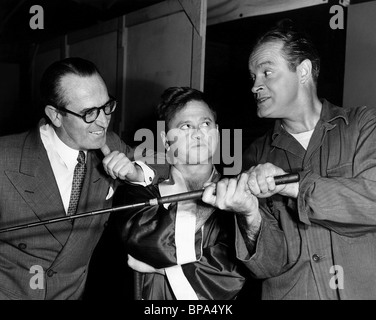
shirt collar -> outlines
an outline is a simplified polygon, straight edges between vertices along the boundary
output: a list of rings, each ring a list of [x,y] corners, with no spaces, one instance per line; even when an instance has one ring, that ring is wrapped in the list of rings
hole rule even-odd
[[[322,107],[319,122],[323,123],[323,125],[329,128],[333,128],[335,125],[332,124],[333,121],[337,119],[342,118],[348,126],[349,121],[347,113],[345,109],[334,105],[329,102],[325,99],[321,99]],[[281,120],[277,119],[275,122],[272,137],[273,142],[280,134],[288,135],[288,133],[283,129]]]
[[[45,135],[50,143],[51,148],[57,153],[68,169],[74,169],[77,163],[77,159],[79,151],[71,148],[64,143],[57,135],[53,127],[49,124],[45,124],[40,127],[41,134],[42,133]],[[85,155],[85,162],[87,157],[87,151],[84,151]]]

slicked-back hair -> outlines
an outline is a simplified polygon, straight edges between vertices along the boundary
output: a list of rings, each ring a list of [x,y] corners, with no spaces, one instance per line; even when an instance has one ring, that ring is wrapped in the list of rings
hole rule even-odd
[[[184,108],[189,102],[194,101],[198,101],[207,104],[213,115],[215,121],[217,120],[217,116],[216,112],[212,107],[204,93],[198,90],[188,87],[169,87],[163,92],[161,96],[161,100],[157,107],[157,115],[159,120],[165,121],[167,131],[169,127],[169,124],[177,112]]]
[[[257,48],[266,43],[280,41],[283,45],[282,50],[284,59],[288,62],[289,68],[292,71],[296,71],[297,66],[306,59],[310,60],[312,64],[312,77],[316,86],[320,70],[320,58],[318,52],[309,35],[298,29],[290,19],[283,19],[276,24],[276,26],[269,30],[258,38],[253,47],[251,55]]]
[[[98,70],[95,65],[91,62],[87,60],[77,57],[71,57],[53,63],[47,68],[42,77],[40,85],[40,89],[43,105],[51,105],[59,109],[65,107],[68,102],[65,100],[64,93],[61,87],[61,79],[65,76],[69,74],[76,75],[82,77],[89,77],[95,75],[101,76]]]

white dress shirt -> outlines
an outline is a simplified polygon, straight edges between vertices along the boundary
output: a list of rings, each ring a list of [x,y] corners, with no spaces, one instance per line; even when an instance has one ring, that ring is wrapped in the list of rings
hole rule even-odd
[[[69,206],[74,171],[77,161],[79,150],[72,149],[60,140],[52,126],[48,124],[40,126],[41,139],[47,152],[48,157],[56,180],[66,214]],[[87,152],[85,152],[85,162],[87,157]]]
[[[69,147],[60,140],[52,126],[48,124],[45,124],[40,127],[40,133],[42,142],[46,150],[62,200],[65,211],[67,214],[70,199],[73,177],[79,151]],[[144,186],[149,184],[153,181],[154,175],[154,171],[142,162],[137,161],[136,163],[141,167],[144,172],[145,180],[144,182],[136,183]],[[113,189],[110,187],[109,193],[106,199],[109,199],[113,194]],[[87,151],[85,151],[85,162],[87,158]]]

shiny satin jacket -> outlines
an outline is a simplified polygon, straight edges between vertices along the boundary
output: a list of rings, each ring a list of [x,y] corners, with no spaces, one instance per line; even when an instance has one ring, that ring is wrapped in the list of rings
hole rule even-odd
[[[68,221],[34,227],[0,234],[0,299],[79,299],[83,291],[87,275],[87,270],[91,255],[101,235],[109,214],[104,214],[75,220],[73,224]],[[48,157],[41,140],[38,128],[29,132],[0,138],[0,224],[2,228],[65,216],[64,208]],[[106,199],[114,180],[105,173],[102,166],[103,155],[99,151],[88,151],[87,169],[77,213],[92,211],[111,207],[112,198]],[[132,157],[130,150],[114,133],[108,133],[107,142],[111,150],[120,150]]]
[[[298,198],[293,199],[277,195],[262,202],[264,222],[252,256],[248,258],[240,241],[237,252],[257,278],[265,279],[263,283],[263,299],[376,299],[376,129],[376,110],[369,107],[362,107],[347,109],[337,107],[324,100],[320,119],[316,126],[306,151],[296,140],[281,127],[280,121],[276,121],[274,129],[253,143],[245,153],[244,169],[258,163],[270,162],[289,172],[300,172],[301,177]],[[275,256],[268,256],[268,246],[278,246],[281,252]],[[274,234],[265,228],[271,224],[275,229]]]
[[[172,300],[176,299],[193,300],[224,300],[235,299],[244,285],[248,270],[236,258],[235,253],[234,214],[215,209],[209,206],[199,208],[198,210],[210,210],[212,213],[201,229],[195,231],[195,222],[185,215],[190,210],[194,217],[196,210],[196,201],[185,201],[166,205],[158,205],[129,211],[125,214],[113,216],[113,222],[118,228],[128,253],[137,259],[157,268],[165,268],[165,274],[149,273],[136,274],[136,290],[139,294],[138,298],[149,300]],[[125,199],[133,199],[137,202],[143,202],[148,199],[160,197],[163,189],[162,184],[145,187],[119,187],[114,197],[114,205],[121,205]],[[180,193],[184,191],[173,185],[166,185],[165,186],[169,193]],[[186,216],[182,219],[181,213]],[[187,293],[192,289],[192,294]]]

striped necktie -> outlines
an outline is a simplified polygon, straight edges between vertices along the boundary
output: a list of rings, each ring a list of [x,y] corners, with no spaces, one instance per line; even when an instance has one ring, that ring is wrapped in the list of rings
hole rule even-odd
[[[73,215],[76,213],[77,207],[80,197],[80,195],[86,171],[85,154],[83,151],[79,151],[79,156],[78,154],[77,162],[78,162],[75,168],[74,173],[72,185],[72,189],[70,199],[67,215]]]

